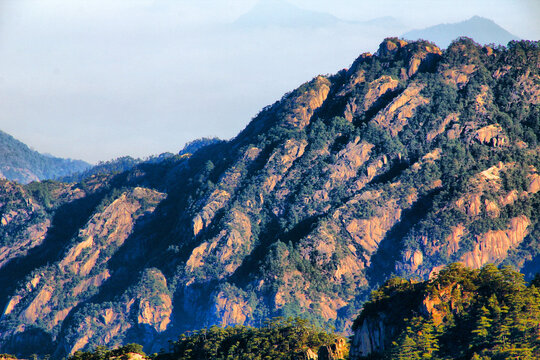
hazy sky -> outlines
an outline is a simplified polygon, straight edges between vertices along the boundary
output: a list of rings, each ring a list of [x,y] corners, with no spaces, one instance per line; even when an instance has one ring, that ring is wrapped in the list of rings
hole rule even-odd
[[[205,136],[231,137],[237,134],[262,107],[279,99],[283,94],[320,73],[334,73],[347,66],[363,51],[374,52],[384,36],[399,35],[409,29],[465,20],[474,15],[486,16],[521,38],[536,40],[540,38],[540,0],[494,0],[486,1],[410,0],[365,1],[357,0],[289,0],[298,7],[330,13],[345,20],[366,20],[391,15],[404,23],[403,29],[364,29],[352,24],[313,29],[288,28],[250,29],[235,27],[231,23],[254,6],[257,0],[0,0],[0,129],[11,134],[41,152],[95,162],[125,155],[142,157],[167,151],[176,152],[188,141]]]

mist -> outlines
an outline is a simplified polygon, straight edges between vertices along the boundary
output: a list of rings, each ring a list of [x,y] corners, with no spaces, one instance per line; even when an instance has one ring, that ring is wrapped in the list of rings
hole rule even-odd
[[[334,73],[349,66],[361,52],[374,52],[384,37],[397,36],[411,29],[447,22],[464,20],[473,15],[485,15],[522,38],[537,39],[540,31],[537,21],[539,8],[534,1],[479,1],[451,10],[444,1],[387,1],[375,8],[373,2],[345,1],[290,1],[294,6],[332,15],[344,21],[322,26],[244,26],[234,22],[255,5],[257,1],[200,1],[138,0],[126,1],[5,0],[0,3],[0,128],[41,152],[93,162],[128,155],[139,157],[180,150],[186,142],[201,137],[215,136],[226,139],[235,136],[261,108],[280,99],[282,95],[319,74]],[[392,17],[391,22],[369,23],[364,22],[384,16]]]

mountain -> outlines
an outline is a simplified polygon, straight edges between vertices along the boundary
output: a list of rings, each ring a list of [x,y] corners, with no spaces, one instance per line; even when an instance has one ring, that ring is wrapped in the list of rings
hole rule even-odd
[[[459,264],[452,264],[444,269],[431,280],[422,282],[393,278],[389,280],[372,294],[354,325],[350,360],[371,359],[507,359],[511,358],[530,359],[540,359],[540,343],[538,339],[538,319],[540,315],[540,276],[527,285],[520,274],[508,268],[498,269],[492,265],[486,265],[480,270],[467,269]]]
[[[369,359],[499,359],[514,358],[535,359],[540,357],[540,343],[538,339],[537,319],[540,315],[540,273],[529,285],[524,281],[521,274],[507,267],[499,269],[489,263],[480,270],[471,270],[455,262],[446,267],[430,280],[422,282],[395,277],[388,280],[374,292],[355,321],[351,345],[344,338],[321,330],[300,319],[278,319],[266,322],[261,328],[240,326],[221,328],[216,326],[181,335],[178,340],[171,343],[170,349],[156,356],[156,360],[197,360],[201,359],[230,360],[271,358],[276,359],[352,360]],[[92,360],[117,359],[124,354],[145,356],[140,345],[130,344],[121,348],[113,350],[76,353],[70,360]]]
[[[341,20],[330,14],[304,9],[298,7],[284,0],[260,0],[252,9],[240,17],[233,23],[237,26],[246,27],[268,27],[272,26],[285,27],[323,27],[333,25],[341,21]]]
[[[508,47],[482,47],[467,37],[454,42],[444,51],[427,41],[410,42],[388,37],[375,54],[361,54],[349,68],[331,76],[317,76],[265,108],[232,140],[213,143],[190,155],[170,157],[154,163],[141,163],[122,173],[97,175],[77,184],[49,181],[24,185],[4,180],[0,184],[0,351],[25,356],[51,353],[55,359],[100,345],[115,346],[139,342],[147,353],[158,352],[183,332],[214,325],[258,326],[274,316],[301,316],[316,325],[347,333],[370,294],[393,275],[427,279],[455,261],[477,270],[489,263],[514,266],[529,280],[540,270],[540,173],[540,89],[539,42],[511,42]]]
[[[399,31],[403,31],[406,27],[400,20],[390,16],[380,17],[365,21],[353,21],[341,19],[331,14],[300,8],[284,0],[259,0],[254,7],[234,21],[233,25],[242,28],[266,28],[271,27],[294,28],[312,28],[329,27],[341,24],[347,24],[354,25],[362,27],[366,32],[373,28]]]
[[[417,39],[422,39],[434,42],[445,49],[453,40],[463,36],[472,38],[480,44],[497,44],[504,45],[513,40],[519,40],[519,38],[506,30],[491,20],[483,17],[475,16],[467,20],[456,23],[435,25],[424,29],[410,31],[402,35],[402,38],[414,40]]]
[[[90,165],[84,161],[58,158],[48,155],[41,154],[36,151],[32,150],[26,145],[4,132],[0,131],[0,178],[4,178],[20,182],[25,183],[47,179],[51,179],[64,176],[87,169]]]

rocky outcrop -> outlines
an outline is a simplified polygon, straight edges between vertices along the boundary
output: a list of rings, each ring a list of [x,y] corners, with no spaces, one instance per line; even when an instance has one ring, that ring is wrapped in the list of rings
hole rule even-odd
[[[426,140],[429,142],[433,141],[439,135],[444,133],[448,125],[453,122],[456,123],[459,121],[459,114],[457,113],[450,113],[449,115],[445,117],[443,121],[440,123],[438,127],[428,132],[426,136]]]
[[[483,144],[492,145],[490,146],[497,147],[507,145],[509,142],[500,125],[498,124],[492,124],[479,129],[475,132],[474,139]]]
[[[407,41],[401,39],[393,38],[386,38],[380,45],[376,55],[384,59],[387,58],[391,58],[395,57],[398,53],[400,49],[404,48],[408,43]]]
[[[333,344],[325,346],[321,346],[318,351],[317,356],[318,354],[318,360],[339,360],[346,359],[348,355],[349,351],[349,347],[346,340],[342,337],[338,337]]]
[[[528,232],[528,228],[531,224],[530,220],[524,216],[520,216],[511,219],[507,229],[505,230],[488,231],[487,233],[477,236],[473,250],[464,254],[460,260],[467,266],[473,268],[479,268],[488,263],[499,262],[506,257],[509,250],[518,246],[524,239]]]
[[[172,301],[170,296],[166,290],[167,288],[167,283],[166,279],[160,271],[152,268],[151,273],[145,276],[151,277],[154,283],[155,290],[147,296],[144,296],[138,299],[138,306],[137,323],[140,325],[149,325],[157,332],[164,332],[171,320],[172,310]],[[163,289],[160,291],[156,289]]]
[[[243,298],[240,294],[233,295],[230,290],[228,292],[220,291],[217,295],[214,302],[215,304],[214,316],[219,322],[221,326],[227,326],[240,324],[241,325],[245,323],[248,318],[252,316],[253,309],[248,305],[247,300]]]
[[[72,241],[73,245],[66,250],[60,261],[36,274],[9,301],[3,314],[4,318],[18,319],[26,323],[34,323],[39,319],[51,319],[46,326],[49,331],[55,331],[57,324],[67,317],[74,307],[89,298],[110,276],[109,270],[102,268],[112,256],[117,249],[121,247],[132,232],[137,219],[146,214],[153,212],[157,203],[163,199],[164,195],[156,191],[137,187],[120,195],[102,210],[90,218],[85,227],[80,230],[77,238]],[[93,335],[85,332],[72,347],[73,351],[83,347]],[[3,336],[7,338],[15,336],[24,329],[20,328],[8,333],[4,332]],[[69,300],[59,303],[66,296]],[[169,299],[169,310],[173,308]],[[88,323],[93,323],[93,319],[88,319]]]
[[[330,91],[331,82],[323,76],[318,76],[309,83],[305,84],[305,89],[303,88],[296,90],[288,100],[289,102],[290,100],[289,109],[291,109],[284,114],[284,120],[286,124],[297,128],[303,128],[308,125],[315,111],[322,106]]]
[[[359,137],[356,137],[353,141],[347,144],[336,156],[336,161],[327,168],[329,180],[325,185],[326,190],[335,187],[335,183],[342,183],[352,178],[357,176],[358,170],[369,158],[370,152],[374,145],[365,142],[361,142]]]
[[[451,229],[451,234],[447,237],[445,242],[448,244],[447,247],[447,255],[451,255],[452,254],[457,253],[460,248],[460,241],[464,234],[465,230],[465,228],[463,224],[459,224]]]
[[[99,312],[95,312],[95,305],[89,304],[83,305],[82,313],[84,316],[77,315],[74,322],[70,324],[74,331],[71,335],[63,339],[57,350],[57,354],[63,353],[72,354],[78,350],[85,348],[88,343],[113,346],[122,344],[123,336],[128,330],[138,333],[140,337],[139,343],[152,344],[160,333],[166,331],[171,321],[173,307],[166,279],[161,271],[155,268],[145,269],[138,282],[127,292],[133,294],[132,298],[125,296],[117,301],[107,303],[107,307],[101,308]],[[150,350],[158,351],[159,349],[149,346]]]
[[[397,207],[395,202],[389,201],[385,206],[378,209],[377,215],[366,219],[354,218],[345,223],[345,229],[355,243],[364,251],[368,254],[372,254],[376,252],[379,244],[388,230],[398,221],[401,215],[401,209]],[[339,212],[335,215],[340,216],[341,212]]]
[[[381,97],[388,92],[396,89],[399,85],[399,80],[394,79],[390,76],[385,75],[369,83],[368,90],[364,98],[364,106],[363,110],[366,111],[370,109]]]
[[[395,137],[403,128],[407,124],[407,120],[412,117],[416,108],[429,103],[429,99],[425,98],[420,95],[423,85],[415,83],[413,83],[408,87],[379,113],[377,115],[372,121],[380,127],[389,131],[391,135]]]
[[[38,246],[42,243],[51,224],[49,219],[47,219],[42,222],[31,226],[25,229],[21,235],[20,234],[22,240],[10,246],[1,246],[0,249],[0,269],[11,260],[19,257],[23,257],[27,254],[29,250]],[[2,221],[7,223],[3,226],[7,225],[8,219],[11,220],[12,212],[7,217],[3,217]]]
[[[251,243],[251,223],[246,215],[239,211],[233,211],[229,217],[230,230],[222,230],[217,236],[195,248],[186,263],[186,270],[191,272],[200,267],[209,263],[205,260],[210,256],[215,256],[220,259],[224,271],[218,275],[221,278],[231,274],[236,270],[241,263],[241,259],[236,256],[236,249],[243,247],[245,248],[245,252],[249,252],[249,247]]]
[[[421,70],[426,71],[433,71],[442,55],[442,51],[436,45],[428,43],[418,43],[418,45],[413,48],[408,55],[409,55],[407,74],[408,77],[411,77]]]
[[[477,69],[476,64],[465,64],[455,68],[447,68],[442,71],[442,75],[445,80],[446,84],[451,84],[461,90],[468,82],[470,77]]]
[[[499,205],[487,200],[482,201],[482,197],[484,193],[497,192],[501,190],[501,173],[509,170],[514,164],[506,164],[500,163],[483,171],[472,177],[469,181],[470,191],[462,197],[455,201],[455,206],[469,217],[477,217],[484,211],[492,216],[497,215],[500,209]],[[504,206],[512,202],[510,195],[504,196],[501,195],[500,204]]]
[[[534,172],[533,172],[528,175],[528,179],[529,183],[527,189],[528,193],[533,194],[537,193],[540,189],[540,176],[537,172],[536,174],[536,169],[533,169]]]
[[[393,331],[385,325],[386,319],[383,313],[375,317],[364,319],[354,332],[351,342],[350,353],[350,359],[358,359],[369,355],[374,352],[381,352],[387,344],[390,337],[389,336]]]
[[[193,235],[197,236],[200,231],[208,227],[218,212],[225,207],[231,197],[231,192],[234,192],[240,185],[243,173],[248,166],[259,156],[261,149],[256,147],[251,147],[246,150],[244,154],[220,179],[215,190],[196,205],[201,208],[192,220],[193,230]]]
[[[208,226],[214,217],[217,211],[221,209],[226,203],[230,199],[230,195],[227,191],[216,189],[210,195],[206,203],[200,213],[195,216],[192,221],[193,223],[193,233],[195,236],[202,230]]]
[[[515,85],[515,92],[519,94],[518,98],[522,99],[527,103],[532,105],[536,105],[540,103],[540,75],[536,74],[531,74],[531,70],[527,69],[524,74],[521,75]]]

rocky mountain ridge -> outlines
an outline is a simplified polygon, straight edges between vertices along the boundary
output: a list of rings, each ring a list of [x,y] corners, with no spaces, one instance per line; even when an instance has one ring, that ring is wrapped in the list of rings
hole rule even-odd
[[[507,48],[482,47],[469,39],[459,39],[443,51],[429,41],[411,42],[392,38],[384,40],[375,55],[363,54],[348,68],[332,76],[318,76],[262,110],[234,140],[210,144],[192,155],[174,156],[155,163],[143,163],[124,173],[95,175],[76,184],[45,182],[22,186],[4,180],[0,197],[1,232],[0,308],[4,309],[0,322],[0,351],[20,354],[51,353],[58,358],[102,343],[110,346],[138,342],[149,352],[157,352],[181,332],[209,325],[260,325],[268,316],[301,316],[318,324],[346,331],[372,290],[393,274],[427,278],[451,262],[460,261],[477,268],[489,262],[514,265],[529,277],[538,271],[539,203],[538,153],[540,76],[538,42],[511,42]]]

